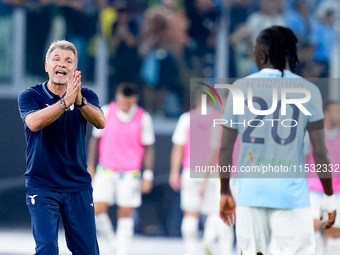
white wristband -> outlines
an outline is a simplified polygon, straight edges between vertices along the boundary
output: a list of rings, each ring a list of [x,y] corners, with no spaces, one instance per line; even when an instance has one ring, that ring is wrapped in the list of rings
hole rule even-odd
[[[335,195],[334,194],[330,196],[326,195],[324,195],[321,205],[320,210],[320,216],[322,216],[323,212],[331,213],[335,211],[337,203]]]
[[[152,181],[154,177],[153,171],[149,169],[145,169],[143,172],[143,179],[148,181]]]

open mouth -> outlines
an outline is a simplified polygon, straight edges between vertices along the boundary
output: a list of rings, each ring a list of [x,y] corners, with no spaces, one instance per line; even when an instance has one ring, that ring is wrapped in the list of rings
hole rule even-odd
[[[68,74],[64,71],[59,71],[61,70],[55,72],[55,74],[59,76],[62,76],[63,77],[67,75]]]

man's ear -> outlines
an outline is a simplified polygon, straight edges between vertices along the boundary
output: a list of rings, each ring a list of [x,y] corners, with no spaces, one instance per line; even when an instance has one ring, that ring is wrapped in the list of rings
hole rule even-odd
[[[47,73],[48,72],[47,69],[47,62],[45,62],[45,72]]]
[[[259,50],[258,56],[260,64],[261,64],[263,65],[267,63],[268,59],[268,57],[265,51],[261,50],[260,52]]]

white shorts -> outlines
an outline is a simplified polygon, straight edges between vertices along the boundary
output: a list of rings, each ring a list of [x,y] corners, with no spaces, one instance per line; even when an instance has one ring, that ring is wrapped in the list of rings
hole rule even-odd
[[[314,234],[313,221],[311,210],[309,207],[286,210],[268,208],[254,207],[236,206],[236,229],[237,245],[240,253],[244,255],[253,255],[260,252],[264,255],[274,254],[275,255],[310,255],[315,254],[316,247]]]
[[[184,169],[182,173],[181,180],[181,209],[186,212],[199,212],[203,214],[219,213],[220,191],[220,183],[218,178],[209,178],[207,186],[203,198],[200,194],[200,189],[201,185],[205,178],[190,178],[190,170]]]
[[[135,208],[141,206],[141,174],[139,170],[126,172],[118,172],[105,168],[98,164],[96,171],[97,170],[93,180],[93,198],[94,202],[102,202],[106,203],[111,206],[111,205],[116,204],[121,207],[126,207]]]
[[[320,208],[324,194],[324,193],[313,191],[311,191],[310,194],[310,200],[313,218],[319,220],[320,220]],[[336,209],[337,213],[336,219],[334,224],[332,227],[336,228],[340,228],[340,193],[334,193],[337,199],[337,205]],[[328,213],[324,213],[322,222],[323,222],[327,221],[328,217]]]

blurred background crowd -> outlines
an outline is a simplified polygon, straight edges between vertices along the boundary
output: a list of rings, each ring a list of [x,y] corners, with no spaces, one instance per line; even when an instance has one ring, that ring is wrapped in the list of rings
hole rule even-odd
[[[339,13],[340,1],[334,0],[124,0],[0,0],[0,85],[14,83],[15,76],[19,76],[16,62],[22,62],[22,73],[24,86],[30,86],[40,82],[47,78],[43,66],[46,49],[53,40],[64,39],[74,42],[79,52],[79,68],[82,72],[83,82],[97,86],[101,85],[104,91],[102,101],[106,103],[112,99],[117,85],[121,82],[133,82],[139,85],[141,91],[140,104],[153,114],[169,117],[177,117],[189,107],[188,99],[190,78],[230,77],[234,78],[243,77],[257,70],[251,56],[252,48],[255,39],[261,30],[272,25],[282,25],[291,28],[299,38],[299,55],[301,64],[297,72],[304,77],[316,78],[339,77],[339,54],[334,54],[334,45],[339,44],[338,36],[340,28]],[[101,60],[104,64],[102,69],[96,72],[96,67]],[[24,39],[21,45],[12,41],[19,37]],[[323,95],[328,96],[328,86],[322,88]],[[332,73],[332,59],[336,66],[336,71]],[[22,55],[16,54],[12,51],[22,51]],[[100,79],[95,76],[105,76]]]
[[[340,78],[340,0],[124,0],[0,0],[0,118],[2,122],[0,128],[0,225],[10,226],[9,219],[29,225],[29,218],[24,198],[24,181],[25,163],[24,152],[25,146],[23,126],[17,110],[17,96],[23,89],[48,80],[44,68],[46,50],[52,41],[63,39],[69,40],[77,46],[79,58],[78,67],[82,74],[82,84],[91,88],[98,94],[102,105],[112,100],[117,86],[120,82],[132,82],[137,84],[140,89],[140,103],[152,116],[154,120],[163,119],[155,124],[156,138],[155,187],[153,192],[143,198],[143,205],[136,216],[145,219],[135,227],[142,232],[148,234],[180,235],[181,213],[179,206],[179,195],[174,193],[168,185],[171,144],[171,136],[179,114],[190,109],[190,78],[236,78],[243,77],[257,70],[252,57],[253,44],[257,35],[265,28],[274,25],[283,25],[291,28],[297,34],[300,63],[297,73],[315,82],[324,78]],[[321,82],[320,89],[324,97],[339,101],[340,85],[336,82]]]

